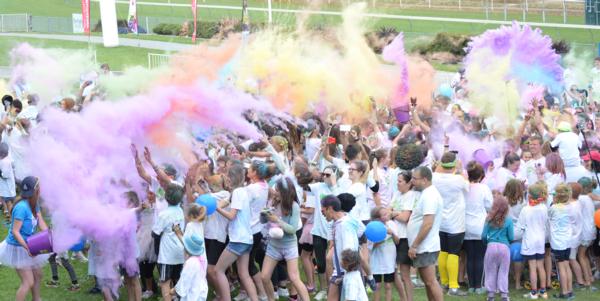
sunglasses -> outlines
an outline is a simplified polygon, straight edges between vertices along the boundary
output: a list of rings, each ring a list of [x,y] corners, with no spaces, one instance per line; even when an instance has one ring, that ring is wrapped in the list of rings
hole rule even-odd
[[[328,173],[321,173],[321,177],[322,176],[326,178],[328,178],[332,176],[332,174]]]

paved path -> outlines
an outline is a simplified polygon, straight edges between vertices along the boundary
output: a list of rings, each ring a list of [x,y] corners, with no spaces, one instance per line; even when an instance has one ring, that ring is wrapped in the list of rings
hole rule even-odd
[[[119,37],[119,45],[122,46],[138,47],[143,48],[170,51],[180,51],[192,47],[192,44],[187,44],[149,40],[125,38]],[[41,39],[61,40],[65,41],[88,42],[96,44],[102,44],[103,42],[101,36],[91,36],[89,37],[81,35],[46,34],[24,33],[0,33],[0,37],[19,37]]]

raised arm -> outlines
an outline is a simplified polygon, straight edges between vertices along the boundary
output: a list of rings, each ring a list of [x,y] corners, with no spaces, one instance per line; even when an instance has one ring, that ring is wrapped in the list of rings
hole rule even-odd
[[[163,189],[166,189],[168,185],[169,185],[171,181],[169,177],[164,171],[164,170],[160,168],[155,164],[153,160],[150,152],[148,148],[144,146],[144,155],[146,160],[151,166],[155,172],[157,176],[157,179],[159,183]]]
[[[144,168],[140,159],[139,156],[136,146],[132,142],[131,147],[132,154],[133,156],[135,161],[136,167],[138,174],[143,180],[149,184],[151,184],[151,178],[148,174]]]

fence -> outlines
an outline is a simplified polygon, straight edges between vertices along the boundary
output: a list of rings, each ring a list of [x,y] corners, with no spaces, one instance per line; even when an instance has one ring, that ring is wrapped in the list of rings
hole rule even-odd
[[[171,55],[167,54],[149,53],[148,54],[148,68],[151,69],[157,68],[162,66],[168,64]]]
[[[0,14],[0,32],[29,32],[30,28],[29,15],[27,14]]]

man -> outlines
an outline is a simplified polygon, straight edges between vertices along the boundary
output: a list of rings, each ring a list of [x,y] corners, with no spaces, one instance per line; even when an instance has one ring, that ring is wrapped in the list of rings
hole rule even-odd
[[[324,197],[321,201],[321,211],[328,221],[333,221],[332,233],[333,245],[333,261],[334,271],[330,283],[337,283],[342,279],[344,272],[341,266],[342,251],[349,249],[358,252],[360,247],[358,237],[361,236],[365,229],[364,225],[355,219],[349,217],[342,209],[341,202],[337,197],[331,195]],[[329,285],[329,291],[327,297],[327,301],[338,301],[341,293],[339,285]]]
[[[543,138],[539,136],[533,136],[528,139],[529,146],[529,150],[533,158],[524,164],[524,170],[526,179],[528,184],[532,185],[538,181],[536,170],[538,168],[545,169],[545,158],[541,152],[541,147],[543,143]]]
[[[407,235],[409,246],[408,256],[413,260],[414,267],[417,268],[420,275],[425,284],[428,300],[440,301],[443,300],[443,292],[436,278],[436,265],[440,248],[440,241],[439,232],[443,202],[442,198],[438,191],[432,184],[432,173],[430,169],[426,167],[418,167],[413,172],[413,176],[411,181],[415,190],[421,192],[421,195],[416,202],[407,226]]]
[[[441,251],[439,257],[439,262],[440,280],[444,288],[448,288],[448,295],[466,296],[465,292],[459,290],[458,278],[459,270],[459,254],[461,250],[465,234],[465,194],[469,189],[469,183],[461,174],[461,167],[455,153],[451,152],[445,152],[441,159],[441,163],[438,167],[433,175],[433,184],[435,188],[443,197],[443,209],[439,235],[440,237]]]

